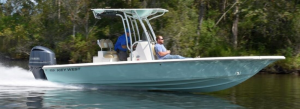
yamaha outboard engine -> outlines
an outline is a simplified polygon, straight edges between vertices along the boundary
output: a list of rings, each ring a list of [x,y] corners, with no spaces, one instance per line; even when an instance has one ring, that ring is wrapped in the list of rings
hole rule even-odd
[[[29,59],[29,68],[32,72],[35,78],[36,79],[40,79],[47,80],[47,78],[45,74],[43,69],[41,68],[45,65],[52,65],[56,64],[56,60],[55,53],[51,50],[45,47],[41,46],[36,46],[32,48],[31,51]]]

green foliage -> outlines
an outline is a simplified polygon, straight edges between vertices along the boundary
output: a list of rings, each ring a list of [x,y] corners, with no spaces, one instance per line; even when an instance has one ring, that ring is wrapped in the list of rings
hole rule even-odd
[[[79,34],[76,34],[76,36],[77,37],[69,36],[69,38],[64,41],[59,42],[55,50],[58,59],[61,59],[57,61],[69,61],[70,63],[87,62],[91,62],[92,60],[92,55],[96,55],[96,52],[98,47],[95,42],[96,39],[97,38],[91,35],[89,38],[85,38],[83,35]]]

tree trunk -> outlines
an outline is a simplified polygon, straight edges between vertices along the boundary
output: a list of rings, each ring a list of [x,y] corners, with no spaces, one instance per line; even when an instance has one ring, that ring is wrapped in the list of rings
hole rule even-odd
[[[293,11],[295,12],[297,9],[298,0],[295,0],[294,5]]]
[[[147,8],[147,1],[145,0],[142,2],[143,8]]]
[[[73,38],[75,38],[76,29],[76,25],[74,23],[73,25]]]
[[[238,28],[239,14],[239,2],[238,4],[239,1],[240,0],[235,0],[235,1],[237,4],[235,7],[235,10],[233,14],[234,14],[234,19],[232,28],[233,38],[232,37],[233,43],[233,48],[236,49],[237,49],[237,45],[238,41],[237,42],[238,32]]]
[[[60,0],[58,0],[58,20],[60,20],[60,15],[61,7],[60,9],[61,4]]]
[[[223,13],[225,13],[226,5],[227,0],[221,0],[220,8],[220,12]],[[224,21],[226,17],[225,16],[224,14]]]
[[[206,6],[205,8],[206,4],[204,0],[199,0],[199,6],[198,10],[199,8],[198,12],[199,10],[198,22],[197,33],[200,37],[200,33],[202,24],[205,14],[205,10]]]

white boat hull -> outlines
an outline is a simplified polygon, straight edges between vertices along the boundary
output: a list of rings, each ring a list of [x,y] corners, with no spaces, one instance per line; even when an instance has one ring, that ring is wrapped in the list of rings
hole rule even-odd
[[[178,60],[164,60],[146,61],[124,62],[93,63],[58,65],[49,65],[43,67],[46,76],[49,81],[72,84],[84,84],[105,86],[122,88],[126,89],[126,88],[142,90],[158,90],[171,91],[194,92],[211,92],[226,89],[241,83],[254,75],[269,64],[280,59],[286,59],[282,56],[251,56],[247,57],[226,57],[206,58],[202,58]]]

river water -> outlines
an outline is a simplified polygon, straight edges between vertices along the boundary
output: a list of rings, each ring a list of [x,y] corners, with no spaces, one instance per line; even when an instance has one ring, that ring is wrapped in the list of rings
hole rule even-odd
[[[246,108],[255,109],[293,109],[300,108],[300,76],[292,75],[260,74],[258,74],[241,84],[226,90],[210,93],[186,93],[164,92],[135,91],[121,90],[110,90],[100,89],[96,87],[88,87],[69,85],[64,85],[47,81],[35,80],[32,74],[27,68],[27,62],[22,61],[4,62],[0,62],[0,88],[0,108],[21,108],[19,109],[28,108],[44,108],[48,109],[55,108],[87,108],[92,109],[96,108],[103,109],[215,109],[242,109]]]

